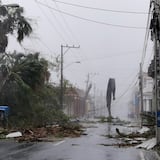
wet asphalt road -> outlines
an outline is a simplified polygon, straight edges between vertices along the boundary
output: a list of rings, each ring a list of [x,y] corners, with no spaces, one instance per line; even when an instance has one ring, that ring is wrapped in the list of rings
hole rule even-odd
[[[109,126],[106,124],[91,124],[93,125],[89,127],[86,132],[88,134],[87,136],[83,136],[79,138],[74,138],[72,139],[68,138],[58,142],[52,143],[16,143],[13,141],[1,141],[0,144],[0,160],[158,160],[152,152],[148,152],[146,151],[133,148],[126,148],[110,147],[112,146],[107,147],[100,144],[109,144],[116,143],[116,140],[112,139],[109,139],[101,135],[109,134],[107,133],[113,134],[115,127],[113,126]]]

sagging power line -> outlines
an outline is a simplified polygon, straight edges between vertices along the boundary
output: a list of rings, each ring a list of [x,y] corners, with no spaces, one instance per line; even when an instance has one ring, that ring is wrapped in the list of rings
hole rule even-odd
[[[94,7],[86,6],[78,4],[71,3],[57,0],[52,0],[52,1],[67,5],[77,7],[88,9],[93,10],[101,11],[110,12],[117,13],[132,14],[142,14],[142,15],[146,14],[150,14],[150,11],[149,13],[145,12],[130,11],[116,10],[107,9]]]
[[[94,23],[103,25],[108,26],[121,28],[134,29],[147,29],[144,27],[131,26],[125,25],[113,24],[104,22],[98,21],[91,19],[86,18],[75,15],[67,12],[62,11],[47,5],[41,2],[36,0],[37,4],[38,2],[39,4],[51,9],[55,11],[66,15],[72,17],[86,21]]]
[[[56,27],[55,25],[47,15],[39,5],[40,3],[36,0],[35,1],[37,5],[37,6],[41,12],[46,18],[50,25],[54,28],[56,32],[63,41],[63,42],[67,43],[61,32],[59,32],[59,31]]]
[[[148,44],[149,36],[150,29],[149,29],[151,17],[151,14],[149,14],[147,20],[147,25],[146,29],[145,38],[143,46],[142,56],[141,60],[142,68],[143,66],[146,55],[147,48]],[[149,13],[151,13],[151,4],[149,7]]]

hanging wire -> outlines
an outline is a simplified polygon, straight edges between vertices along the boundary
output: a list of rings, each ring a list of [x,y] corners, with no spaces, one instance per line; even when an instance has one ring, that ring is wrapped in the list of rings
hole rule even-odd
[[[75,4],[67,2],[57,0],[53,0],[51,1],[59,3],[72,6],[77,7],[88,9],[100,11],[110,12],[117,13],[132,14],[139,14],[137,15],[142,14],[149,14],[150,12],[149,13],[145,12],[141,12],[131,11],[115,10],[101,8],[86,6],[78,4]]]
[[[59,10],[45,4],[41,2],[36,0],[37,4],[38,2],[39,4],[51,9],[55,10],[55,11],[69,16],[79,19],[90,22],[103,25],[113,27],[123,28],[130,29],[147,29],[145,27],[131,26],[125,25],[113,24],[104,22],[98,21],[91,19],[86,18],[75,15],[70,13]]]
[[[146,30],[144,43],[143,48],[141,62],[143,68],[145,58],[146,56],[146,52],[148,44],[149,37],[149,33],[150,29],[149,31],[150,20],[152,15],[150,14],[148,14],[147,23],[147,25]],[[151,13],[151,11],[152,5],[150,5],[149,9],[149,13]]]

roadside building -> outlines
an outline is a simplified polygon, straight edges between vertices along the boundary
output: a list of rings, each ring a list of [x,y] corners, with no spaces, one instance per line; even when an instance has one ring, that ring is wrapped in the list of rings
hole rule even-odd
[[[140,118],[140,114],[146,115],[149,114],[153,113],[155,109],[154,110],[153,99],[153,79],[150,77],[149,77],[147,73],[143,72],[142,77],[143,77],[142,80],[143,82],[142,83],[143,89],[142,87],[143,97],[143,112],[142,114],[141,101],[141,95],[139,87],[137,86],[133,89],[132,98],[132,100],[130,104],[131,108],[130,109],[130,113],[129,113],[131,117],[138,118]]]
[[[129,103],[129,110],[128,117],[130,118],[134,118],[139,119],[140,117],[140,100],[138,87],[135,87],[133,90],[131,97],[131,101]]]
[[[84,99],[85,95],[85,91],[82,90],[77,88],[71,87],[70,87],[66,89],[64,96],[64,113],[70,117],[76,118],[77,117],[81,117],[88,116],[89,113],[91,109],[91,99],[89,98],[87,98],[86,102]]]
[[[154,111],[153,104],[153,80],[152,78],[148,76],[148,74],[144,72],[143,75],[143,111],[147,113],[148,112],[152,112]]]

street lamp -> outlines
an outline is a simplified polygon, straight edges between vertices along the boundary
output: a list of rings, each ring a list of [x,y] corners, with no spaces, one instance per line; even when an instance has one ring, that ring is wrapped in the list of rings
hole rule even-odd
[[[78,61],[74,61],[76,62],[73,62],[65,66],[64,65],[64,69],[68,68],[70,66],[75,63],[80,64],[82,62]]]

